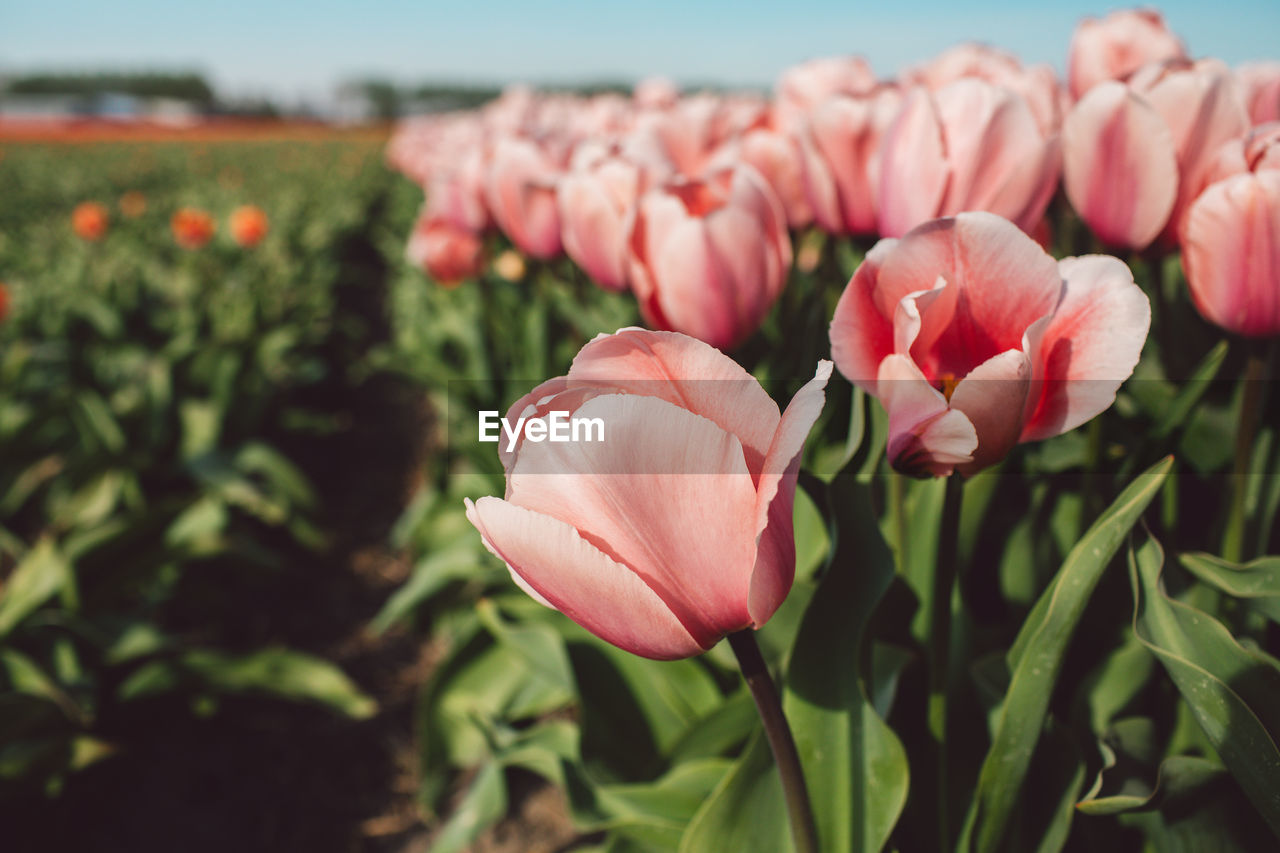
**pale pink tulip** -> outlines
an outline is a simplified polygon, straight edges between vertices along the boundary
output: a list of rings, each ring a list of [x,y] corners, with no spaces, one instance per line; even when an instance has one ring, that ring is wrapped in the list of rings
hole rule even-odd
[[[830,234],[875,235],[878,231],[877,199],[880,170],[880,149],[883,136],[897,115],[902,96],[896,87],[885,86],[863,96],[835,96],[822,103],[814,112],[802,140],[805,189],[817,223]]]
[[[1057,132],[1066,108],[1069,104],[1067,94],[1050,65],[1041,64],[1027,68],[1012,54],[984,44],[964,43],[948,49],[929,62],[905,73],[903,82],[907,85],[920,85],[935,91],[961,79],[974,77],[1011,90],[1024,97],[1035,116],[1042,133],[1047,136]]]
[[[1123,262],[1109,256],[1086,256],[1056,261],[1014,224],[985,212],[972,212],[923,224],[900,239],[881,240],[866,257],[840,299],[831,326],[832,353],[838,369],[857,386],[879,398],[889,415],[888,455],[893,467],[908,474],[946,476],[956,469],[968,475],[1001,460],[1018,442],[1044,439],[1072,429],[1105,410],[1135,366],[1150,326],[1150,304]]]
[[[466,501],[466,513],[488,549],[507,564],[515,582],[539,601],[557,609],[595,635],[630,652],[654,659],[676,659],[701,654],[728,633],[764,625],[787,596],[793,581],[795,557],[792,512],[797,473],[804,440],[821,411],[832,364],[824,361],[783,413],[748,373],[710,346],[679,334],[629,329],[596,338],[579,353],[566,376],[546,382],[511,408],[507,420],[565,412],[567,418],[599,418],[604,426],[604,441],[552,442],[524,438],[502,457],[507,476],[506,498],[487,497]]]
[[[650,77],[637,82],[633,89],[632,100],[639,109],[665,109],[674,105],[679,99],[680,93],[679,89],[673,81],[664,77]]]
[[[1232,176],[1245,173],[1280,169],[1280,121],[1255,126],[1244,138],[1231,140],[1220,147],[1200,176],[1199,186],[1194,193],[1197,198],[1208,186]]]
[[[1252,124],[1257,125],[1269,122],[1280,121],[1280,61],[1248,63],[1237,68],[1236,75],[1243,91]]]
[[[1272,169],[1237,175],[1210,185],[1192,205],[1186,221],[1182,260],[1194,302],[1203,317],[1225,329],[1248,337],[1272,337],[1280,335],[1280,170]]]
[[[558,201],[563,243],[566,253],[598,284],[605,289],[619,291],[627,287],[627,237],[636,202],[647,185],[640,167],[614,154],[607,154],[566,174],[558,185]]]
[[[1072,38],[1068,60],[1068,82],[1072,97],[1079,99],[1095,86],[1107,80],[1123,80],[1139,68],[1148,63],[1170,59],[1185,59],[1187,54],[1181,41],[1168,27],[1161,14],[1153,9],[1116,10],[1103,19],[1085,18],[1079,23]]]
[[[709,169],[713,171],[732,167],[742,162],[754,167],[770,186],[782,204],[789,227],[794,230],[809,224],[814,216],[805,192],[800,148],[795,139],[788,134],[766,127],[756,127],[722,145],[710,161]]]
[[[486,191],[487,206],[496,224],[521,251],[533,257],[545,260],[556,257],[561,252],[561,237],[556,198],[556,184],[560,171],[553,159],[531,140],[512,136],[504,136],[495,143],[491,156]]]
[[[481,148],[477,147],[458,156],[454,169],[435,171],[426,189],[426,195],[429,214],[434,217],[447,219],[459,228],[478,233],[487,229],[491,222],[485,199],[485,183],[487,163]]]
[[[1037,226],[1055,190],[1060,172],[1060,147],[1057,135],[1045,137],[1025,99],[1008,90],[975,78],[964,78],[933,93],[919,86],[907,94],[898,115],[883,138],[878,198],[880,234],[898,237],[922,222],[968,210],[986,210],[1009,219],[1029,233]]]
[[[446,219],[430,216],[424,213],[416,222],[407,245],[406,256],[410,263],[425,271],[438,282],[447,286],[455,285],[464,279],[478,275],[483,267],[483,245],[478,235]]]
[[[624,154],[630,160],[655,173],[671,172],[694,178],[702,174],[721,139],[719,134],[721,121],[719,102],[710,95],[683,99],[670,109],[646,112],[637,117],[635,126],[623,143]]]
[[[640,199],[628,243],[630,283],[646,321],[652,327],[684,332],[722,349],[735,346],[757,329],[784,287],[793,255],[781,204],[755,169],[744,164],[731,171],[716,172],[704,180],[678,180],[653,188]]]
[[[1094,87],[1072,110],[1064,123],[1064,186],[1074,208],[1100,239],[1112,246],[1143,250],[1159,238],[1164,249],[1176,245],[1178,224],[1197,191],[1216,152],[1225,142],[1243,135],[1249,126],[1239,89],[1226,67],[1212,60],[1195,63],[1160,63],[1142,68],[1131,76],[1129,85],[1109,81]]]
[[[775,106],[780,127],[793,132],[798,131],[807,120],[811,112],[826,99],[835,95],[860,95],[868,93],[877,86],[877,78],[866,60],[857,56],[839,56],[813,59],[784,70],[777,83]]]

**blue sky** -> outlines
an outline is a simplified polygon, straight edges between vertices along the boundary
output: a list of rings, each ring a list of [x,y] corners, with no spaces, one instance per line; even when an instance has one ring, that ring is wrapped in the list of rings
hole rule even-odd
[[[374,74],[406,82],[440,79],[481,82],[628,79],[660,73],[682,82],[767,85],[788,65],[816,56],[861,52],[885,75],[962,40],[979,40],[1010,49],[1030,62],[1047,61],[1061,69],[1071,32],[1080,16],[1103,14],[1115,5],[1077,0],[1040,7],[1011,0],[991,0],[963,5],[935,0],[865,3],[850,0],[803,0],[765,4],[663,0],[632,3],[583,0],[538,3],[513,0],[460,0],[450,3],[371,0],[359,3],[326,1],[206,0],[198,5],[171,0],[0,0],[0,72],[38,68],[113,69],[196,68],[229,93],[321,97],[342,79]],[[1280,56],[1280,3],[1275,0],[1177,0],[1160,6],[1195,55],[1216,55],[1231,63]]]

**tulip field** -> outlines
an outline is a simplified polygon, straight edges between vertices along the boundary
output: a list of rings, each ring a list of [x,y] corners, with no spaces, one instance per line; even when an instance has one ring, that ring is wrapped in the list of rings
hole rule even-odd
[[[815,59],[783,71],[771,92],[686,92],[658,77],[619,93],[575,95],[514,86],[481,108],[402,119],[387,135],[347,131],[272,138],[0,143],[0,816],[18,850],[429,850],[435,853],[854,853],[858,851],[1267,851],[1280,844],[1280,60],[1235,66],[1201,56],[1152,9],[1081,20],[1055,69],[970,43],[882,77],[858,56]]]

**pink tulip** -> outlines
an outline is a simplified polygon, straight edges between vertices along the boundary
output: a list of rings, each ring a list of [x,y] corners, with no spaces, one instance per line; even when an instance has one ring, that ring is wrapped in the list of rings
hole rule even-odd
[[[722,349],[737,345],[758,327],[784,287],[793,255],[781,204],[756,171],[744,164],[733,170],[717,172],[703,180],[676,180],[650,190],[640,200],[628,242],[631,285],[647,323],[653,327],[684,332]]]
[[[710,95],[684,99],[668,110],[646,112],[637,117],[635,126],[623,144],[624,155],[643,167],[656,173],[669,172],[695,177],[701,175],[720,140],[719,102]]]
[[[423,270],[443,285],[452,286],[464,279],[478,275],[483,267],[482,242],[476,233],[460,227],[446,219],[430,216],[424,213],[416,222],[406,249],[406,256],[410,263]]]
[[[793,230],[809,224],[814,217],[805,192],[800,148],[795,139],[788,134],[765,127],[756,127],[724,144],[710,160],[709,167],[712,171],[732,167],[740,163],[745,163],[755,168],[769,185],[782,204],[788,225]]]
[[[880,234],[899,237],[922,222],[968,210],[986,210],[1006,217],[1030,233],[1042,217],[1056,187],[1060,168],[1060,148],[1057,136],[1044,136],[1027,102],[1011,91],[974,78],[964,78],[933,93],[918,87],[908,93],[898,115],[883,139],[878,199]]]
[[[627,329],[595,338],[576,357],[567,375],[545,383],[512,407],[507,421],[565,411],[567,418],[599,418],[604,424],[604,441],[556,443],[525,438],[502,456],[507,475],[506,496],[466,500],[466,513],[488,549],[506,563],[516,583],[541,602],[555,608],[597,636],[635,654],[659,660],[699,655],[728,633],[765,624],[785,598],[793,582],[795,554],[791,511],[803,441],[822,410],[831,364],[824,361],[782,414],[756,381],[739,366],[709,346],[679,334]]]
[[[1103,19],[1087,18],[1080,22],[1072,38],[1068,60],[1068,81],[1072,97],[1079,99],[1095,86],[1107,80],[1123,80],[1139,68],[1151,62],[1186,58],[1186,51],[1181,41],[1168,27],[1160,13],[1152,9],[1116,10]]]
[[[776,88],[776,108],[778,113],[779,127],[793,132],[802,127],[813,110],[827,98],[837,95],[860,95],[868,93],[877,86],[877,78],[866,60],[857,56],[840,56],[813,59],[787,69],[779,78]]]
[[[822,103],[813,113],[802,143],[805,186],[817,223],[829,233],[863,235],[878,233],[877,197],[880,171],[880,150],[883,136],[897,115],[902,96],[895,87],[886,86],[864,96],[835,96]]]
[[[888,455],[893,467],[908,474],[946,476],[956,469],[967,475],[1000,461],[1018,442],[1044,439],[1075,428],[1107,408],[1136,364],[1150,325],[1150,304],[1123,263],[1109,256],[1086,256],[1056,261],[1015,225],[989,213],[972,212],[923,224],[900,239],[881,240],[866,257],[840,299],[831,326],[832,353],[838,369],[857,386],[879,398],[889,415]]]
[[[1047,136],[1057,132],[1069,101],[1052,68],[1044,64],[1024,68],[1019,60],[1011,54],[984,44],[966,43],[949,48],[931,61],[908,72],[904,81],[907,85],[920,85],[936,91],[960,79],[975,78],[1009,89],[1022,96],[1032,110],[1042,133]]]
[[[1232,140],[1222,145],[1201,174],[1199,186],[1194,193],[1197,198],[1208,186],[1232,176],[1245,173],[1280,169],[1280,121],[1255,126],[1244,138]]]
[[[497,225],[520,250],[530,256],[545,260],[556,257],[561,251],[560,223],[557,210],[556,185],[560,170],[552,158],[531,140],[519,137],[503,136],[495,143],[491,156],[486,191],[488,208]]]
[[[1201,175],[1223,143],[1243,135],[1249,126],[1240,93],[1229,71],[1218,62],[1204,61],[1196,63],[1165,63],[1147,66],[1132,75],[1128,86],[1110,81],[1094,87],[1072,110],[1064,123],[1064,186],[1072,205],[1100,239],[1113,246],[1142,250],[1158,239],[1166,249],[1176,245],[1178,224],[1202,182]]]
[[[572,170],[563,177],[557,190],[564,251],[597,283],[606,290],[620,291],[627,287],[627,249],[626,240],[637,199],[646,186],[642,169],[613,153],[600,155],[594,162]]]
[[[1257,125],[1269,122],[1280,121],[1280,61],[1250,63],[1240,66],[1236,71],[1236,75],[1243,91],[1252,124]]]
[[[485,177],[487,164],[481,148],[474,148],[458,157],[454,168],[447,171],[440,170],[435,172],[426,189],[428,210],[431,216],[448,220],[460,228],[478,233],[487,229],[492,222],[485,202]]]
[[[678,101],[680,93],[676,84],[666,77],[649,77],[640,81],[634,86],[632,98],[635,105],[642,109],[665,109],[671,107]]]
[[[1271,169],[1237,175],[1210,185],[1192,205],[1186,221],[1182,259],[1194,302],[1201,314],[1211,322],[1230,331],[1249,337],[1271,337],[1280,335],[1280,170]]]

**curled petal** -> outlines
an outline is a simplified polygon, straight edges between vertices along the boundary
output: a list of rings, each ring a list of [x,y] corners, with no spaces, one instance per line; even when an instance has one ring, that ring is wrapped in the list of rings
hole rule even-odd
[[[917,476],[947,476],[959,465],[971,462],[978,445],[978,439],[974,426],[963,413],[950,409],[943,394],[931,386],[917,367],[904,355],[887,356],[880,368],[877,383],[879,397],[889,416],[888,456],[895,470]]]

